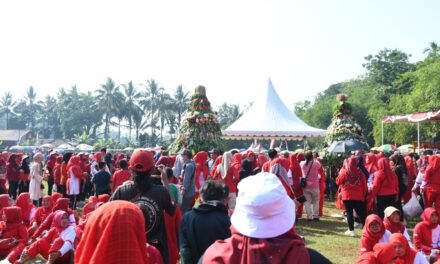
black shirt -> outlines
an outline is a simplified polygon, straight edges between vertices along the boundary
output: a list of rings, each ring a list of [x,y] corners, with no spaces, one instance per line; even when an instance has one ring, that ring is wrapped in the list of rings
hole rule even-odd
[[[111,177],[109,173],[105,171],[98,171],[93,177],[92,182],[96,185],[95,192],[97,196],[103,194],[109,194],[110,192],[110,185],[109,187]]]
[[[140,193],[135,183],[131,182],[123,185],[117,188],[109,200],[123,200],[130,201],[144,208],[146,208],[149,219],[145,219],[147,241],[160,250],[162,255],[165,264],[168,260],[168,255],[165,225],[163,215],[163,211],[173,216],[175,208],[171,202],[170,194],[165,187],[152,184],[150,189],[144,193]]]

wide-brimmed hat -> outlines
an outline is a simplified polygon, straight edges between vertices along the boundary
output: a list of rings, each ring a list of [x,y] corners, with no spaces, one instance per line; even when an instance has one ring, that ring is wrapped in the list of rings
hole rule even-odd
[[[400,215],[400,211],[396,208],[392,206],[388,206],[384,211],[384,218],[387,218],[391,216],[394,212],[398,212]]]
[[[231,223],[238,232],[246,236],[256,238],[272,238],[284,234],[294,227],[296,211],[294,202],[288,196],[281,182],[276,175],[269,173],[263,172],[256,175],[245,178],[238,185],[238,195],[234,212],[231,218]]]

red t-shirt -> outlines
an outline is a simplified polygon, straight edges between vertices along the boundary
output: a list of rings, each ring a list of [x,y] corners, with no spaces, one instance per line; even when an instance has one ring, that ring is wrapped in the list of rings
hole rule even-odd
[[[113,175],[111,181],[112,192],[113,192],[121,185],[126,181],[130,180],[131,176],[131,174],[129,170],[123,169],[118,169]]]

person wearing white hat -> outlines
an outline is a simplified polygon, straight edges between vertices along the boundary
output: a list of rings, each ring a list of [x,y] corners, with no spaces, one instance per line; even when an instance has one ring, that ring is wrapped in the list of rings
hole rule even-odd
[[[294,227],[296,212],[295,202],[289,198],[285,189],[276,175],[263,172],[256,175],[245,178],[238,185],[238,195],[235,210],[231,218],[231,237],[225,240],[218,240],[206,250],[199,263],[283,263],[296,264],[319,263],[323,264],[330,263],[327,259],[315,251],[307,249],[302,238],[296,234]]]

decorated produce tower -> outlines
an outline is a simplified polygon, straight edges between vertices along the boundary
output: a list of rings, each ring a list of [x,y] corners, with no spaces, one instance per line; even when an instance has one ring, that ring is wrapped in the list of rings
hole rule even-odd
[[[365,140],[362,132],[362,128],[356,122],[352,114],[352,106],[347,102],[348,96],[344,94],[339,94],[336,98],[338,102],[333,109],[333,116],[332,121],[327,130],[327,135],[325,141],[326,145],[329,146],[334,142],[338,141],[351,140],[356,140],[365,144]]]
[[[202,150],[207,151],[221,146],[221,130],[219,122],[217,118],[217,113],[212,111],[210,103],[206,95],[206,89],[202,86],[196,87],[193,95],[191,96],[189,105],[184,117],[177,137],[174,143],[170,147],[170,153],[177,153],[184,148],[197,152]]]

